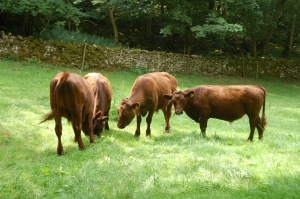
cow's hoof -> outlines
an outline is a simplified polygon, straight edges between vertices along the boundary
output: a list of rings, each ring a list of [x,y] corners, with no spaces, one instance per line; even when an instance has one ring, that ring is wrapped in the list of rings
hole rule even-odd
[[[164,130],[165,130],[166,133],[169,133],[170,129],[170,126],[165,126]]]
[[[79,146],[79,150],[85,150],[86,149],[85,146]]]

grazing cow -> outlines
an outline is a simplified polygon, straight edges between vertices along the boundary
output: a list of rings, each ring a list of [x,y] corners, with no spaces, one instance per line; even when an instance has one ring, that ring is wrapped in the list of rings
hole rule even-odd
[[[172,100],[175,108],[175,114],[180,115],[185,111],[188,116],[196,122],[200,124],[200,129],[204,137],[206,133],[207,122],[209,118],[214,118],[232,122],[240,118],[245,114],[249,117],[250,133],[248,139],[252,142],[255,128],[257,128],[260,140],[263,136],[264,128],[267,124],[265,112],[265,104],[266,92],[264,88],[260,86],[247,85],[245,86],[240,85],[226,86],[219,86],[201,85],[182,91],[176,91],[171,94],[163,95],[167,99]],[[263,105],[262,116],[260,119],[259,114]]]
[[[94,104],[94,98],[92,89],[88,82],[78,75],[73,73],[65,72],[61,72],[54,77],[50,83],[50,96],[51,112],[45,115],[43,121],[39,122],[41,123],[53,119],[55,120],[55,130],[58,140],[57,153],[62,156],[63,152],[63,148],[61,140],[62,130],[61,117],[65,117],[69,121],[72,123],[73,128],[75,135],[74,141],[78,142],[79,149],[85,149],[81,136],[81,129],[86,135],[90,136],[90,143],[94,143],[94,137],[93,130],[99,116],[98,113],[93,116]],[[95,122],[93,125],[93,120]]]
[[[89,73],[83,78],[88,81],[91,86],[93,90],[94,96],[94,113],[98,113],[101,112],[101,117],[98,117],[98,121],[97,124],[93,130],[94,134],[99,136],[102,132],[105,125],[105,130],[109,130],[108,120],[109,118],[109,113],[111,105],[112,95],[112,88],[110,82],[106,77],[99,73]]]
[[[148,112],[146,120],[147,123],[146,136],[152,135],[151,134],[150,126],[154,112],[162,109],[165,119],[166,124],[165,129],[166,132],[169,132],[170,128],[169,120],[171,115],[172,103],[168,100],[164,99],[163,95],[166,93],[171,93],[175,91],[177,87],[177,80],[173,76],[166,72],[155,72],[151,73],[148,73],[144,75],[137,78],[134,83],[132,88],[130,97],[122,100],[118,109],[119,118],[117,126],[122,129],[129,125],[132,120],[136,115],[137,125],[134,137],[135,136],[140,136],[140,130],[141,116],[145,117]]]

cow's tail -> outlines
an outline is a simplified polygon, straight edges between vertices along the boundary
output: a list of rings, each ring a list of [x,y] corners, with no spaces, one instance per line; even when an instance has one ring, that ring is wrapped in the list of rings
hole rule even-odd
[[[261,118],[260,123],[263,129],[265,129],[265,128],[267,125],[267,118],[265,112],[265,108],[266,96],[266,92],[265,88],[261,87],[259,87],[263,90],[264,94],[264,98],[263,107],[262,114]]]
[[[53,107],[52,111],[45,115],[40,123],[42,123],[46,121],[54,119],[55,114],[56,116],[57,108],[58,98],[58,94],[57,94],[59,90],[63,84],[66,80],[68,76],[69,73],[65,72],[64,72],[59,80],[56,82],[54,90],[52,100],[51,98],[53,105]],[[51,83],[52,85],[52,82]]]

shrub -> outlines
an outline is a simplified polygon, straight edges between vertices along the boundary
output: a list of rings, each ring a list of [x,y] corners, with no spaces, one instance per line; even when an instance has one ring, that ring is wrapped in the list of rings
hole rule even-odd
[[[115,47],[119,46],[114,42],[114,40],[101,37],[95,35],[91,35],[86,33],[74,32],[66,30],[65,29],[60,27],[56,27],[56,28],[45,30],[40,36],[42,39],[47,40],[61,40],[69,42],[74,41],[78,42],[79,43],[83,43],[85,42],[89,44],[93,44],[110,47]]]

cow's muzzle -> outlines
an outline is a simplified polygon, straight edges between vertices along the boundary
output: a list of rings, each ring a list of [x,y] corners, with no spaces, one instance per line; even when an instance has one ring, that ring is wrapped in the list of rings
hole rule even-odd
[[[183,111],[175,111],[175,114],[178,115],[184,114],[183,113]]]
[[[124,129],[125,127],[125,125],[119,124],[117,124],[117,127],[121,129]]]

